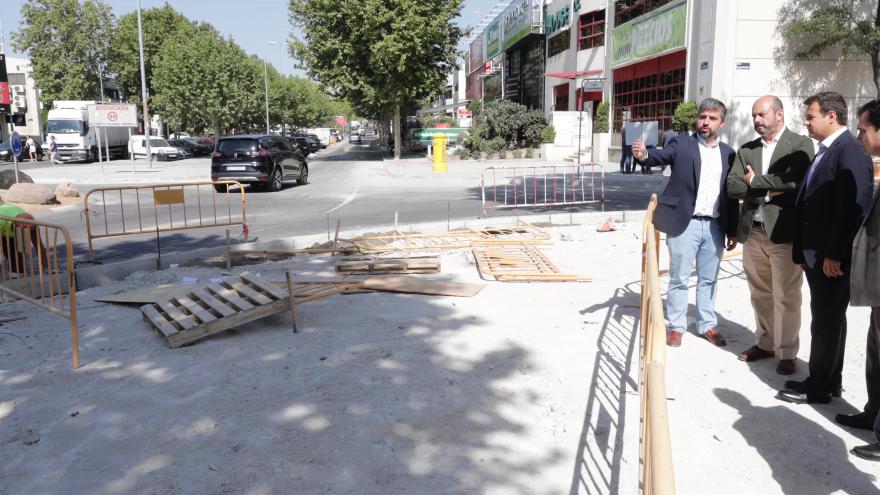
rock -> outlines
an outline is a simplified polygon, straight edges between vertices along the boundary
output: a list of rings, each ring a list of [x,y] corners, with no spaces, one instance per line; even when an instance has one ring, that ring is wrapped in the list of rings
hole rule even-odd
[[[4,170],[0,172],[0,189],[10,189],[11,186],[16,183],[15,174],[15,170]],[[30,176],[23,172],[19,172],[19,183],[34,183],[33,179]]]
[[[62,198],[75,198],[80,196],[80,193],[76,190],[74,186],[69,183],[65,183],[67,184],[62,184],[56,187],[55,191],[55,195],[56,199],[59,203],[62,202]]]
[[[11,186],[5,198],[6,202],[26,204],[35,204],[40,205],[53,204],[57,203],[54,192],[44,185],[29,183],[18,183]]]

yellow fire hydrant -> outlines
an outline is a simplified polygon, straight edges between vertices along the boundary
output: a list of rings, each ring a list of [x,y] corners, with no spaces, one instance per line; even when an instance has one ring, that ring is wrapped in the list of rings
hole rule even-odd
[[[433,172],[438,173],[443,173],[447,172],[448,168],[446,160],[446,152],[447,136],[444,134],[437,134],[432,136],[433,146]]]

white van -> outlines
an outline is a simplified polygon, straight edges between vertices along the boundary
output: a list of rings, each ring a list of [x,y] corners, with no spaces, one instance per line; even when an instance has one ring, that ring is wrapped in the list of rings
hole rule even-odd
[[[320,140],[319,144],[324,148],[331,144],[330,138],[331,136],[331,132],[329,128],[312,128],[306,130],[307,134],[313,134],[317,136]]]
[[[160,137],[151,136],[150,141],[150,152],[154,160],[162,161],[179,159],[180,155],[178,149],[172,146],[164,139]],[[135,159],[139,156],[146,157],[146,137],[143,135],[132,135],[129,141],[128,148],[131,155]]]

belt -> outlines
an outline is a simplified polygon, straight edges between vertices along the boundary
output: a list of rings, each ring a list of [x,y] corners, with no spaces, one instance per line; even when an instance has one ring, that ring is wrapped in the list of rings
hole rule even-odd
[[[709,221],[715,220],[715,217],[711,216],[703,215],[695,215],[691,217],[693,218],[692,219],[702,220]]]

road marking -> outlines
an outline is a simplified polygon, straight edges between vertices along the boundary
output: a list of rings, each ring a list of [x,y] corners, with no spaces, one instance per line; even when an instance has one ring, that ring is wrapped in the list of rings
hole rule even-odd
[[[341,203],[330,209],[324,212],[325,215],[329,214],[345,206],[351,202],[355,199],[359,191],[360,185],[358,185],[353,192],[346,197]]]

